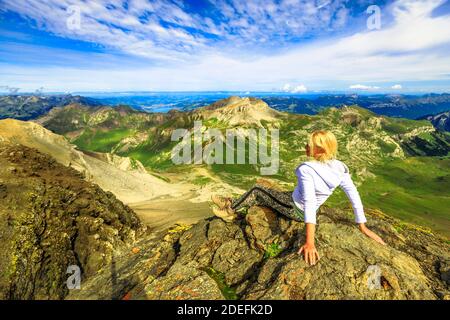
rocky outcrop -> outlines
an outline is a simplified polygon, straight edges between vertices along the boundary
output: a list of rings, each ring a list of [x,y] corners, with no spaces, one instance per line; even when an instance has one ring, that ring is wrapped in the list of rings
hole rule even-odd
[[[114,252],[128,247],[143,233],[145,229],[133,211],[116,199],[112,193],[104,191],[97,186],[82,179],[81,174],[73,169],[61,165],[52,158],[33,149],[23,146],[1,143],[0,149],[0,299],[63,299],[69,292],[66,281],[69,275],[65,273],[70,265],[79,267],[84,277],[94,276],[99,269],[112,263],[114,259]]]
[[[321,255],[320,261],[314,266],[307,265],[297,252],[304,238],[304,223],[286,220],[266,208],[252,207],[246,213],[230,224],[216,217],[202,221],[190,227],[179,226],[163,234],[142,239],[136,246],[136,250],[126,252],[116,259],[114,270],[104,269],[93,277],[86,279],[81,289],[70,291],[68,299],[279,299],[446,299],[450,297],[448,284],[449,244],[425,230],[404,224],[377,211],[368,211],[369,225],[385,239],[389,246],[379,245],[362,234],[354,224],[350,213],[322,207],[319,217],[316,238],[316,244]],[[110,279],[115,279],[113,286]]]

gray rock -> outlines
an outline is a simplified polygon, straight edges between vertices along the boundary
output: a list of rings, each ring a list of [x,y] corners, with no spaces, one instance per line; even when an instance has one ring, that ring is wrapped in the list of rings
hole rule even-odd
[[[150,259],[144,255],[134,258],[135,263],[129,264],[129,256],[122,256],[117,264],[121,266],[121,281],[128,285],[117,291],[128,299],[220,299],[238,296],[243,299],[446,299],[450,296],[447,283],[441,280],[441,274],[447,270],[443,264],[440,271],[433,267],[439,261],[447,261],[449,250],[445,241],[414,227],[404,229],[400,235],[393,227],[399,221],[376,212],[367,212],[370,226],[384,238],[389,246],[383,246],[364,236],[344,212],[323,207],[319,216],[316,238],[317,247],[321,255],[320,261],[314,266],[307,265],[297,251],[304,238],[304,224],[286,220],[267,209],[254,207],[249,209],[246,218],[229,224],[218,218],[201,221],[188,230],[141,240],[139,246],[148,250],[160,250],[159,256],[170,256],[170,259]],[[102,288],[107,285],[110,274],[107,270],[87,279],[86,286],[92,288]],[[283,244],[278,254],[271,257],[265,254],[268,246],[274,243]],[[76,295],[70,294],[70,299],[89,298],[98,298],[98,295]],[[158,274],[150,270],[167,270]],[[152,266],[146,270],[142,268],[148,264]]]

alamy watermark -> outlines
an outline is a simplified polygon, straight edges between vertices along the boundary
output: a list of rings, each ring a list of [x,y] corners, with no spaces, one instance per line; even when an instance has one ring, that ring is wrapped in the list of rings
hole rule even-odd
[[[371,15],[368,18],[366,22],[367,28],[370,30],[377,30],[381,29],[381,9],[379,6],[375,5],[371,5],[366,9],[366,13]]]
[[[377,289],[381,289],[381,278],[382,274],[380,266],[376,265],[371,265],[367,268],[366,272],[367,276],[367,287],[371,290]]]
[[[240,128],[226,129],[225,136],[220,129],[213,128],[207,129],[202,125],[202,121],[194,121],[194,127],[192,130],[184,129],[177,129],[172,132],[171,141],[180,141],[172,150],[171,155],[171,159],[174,164],[200,164],[204,163],[209,164],[253,164],[259,166],[261,175],[273,175],[279,172],[279,130],[262,128],[256,129],[246,129]]]
[[[69,30],[80,30],[81,28],[81,10],[80,6],[72,5],[67,7],[66,11],[69,15],[66,20],[66,25]]]
[[[71,290],[77,289],[77,290],[81,289],[81,270],[79,266],[75,265],[69,265],[67,269],[66,273],[71,275],[66,279],[66,284],[68,289]]]

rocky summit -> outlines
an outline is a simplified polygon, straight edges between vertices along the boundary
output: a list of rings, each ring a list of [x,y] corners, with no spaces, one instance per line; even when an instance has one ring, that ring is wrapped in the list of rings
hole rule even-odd
[[[114,251],[131,245],[146,229],[132,210],[118,201],[112,193],[103,191],[96,185],[84,180],[80,173],[71,168],[63,166],[47,155],[26,146],[0,143],[0,299],[62,299],[68,294],[67,279],[69,266],[77,266],[85,277],[94,276],[101,267],[112,264]]]
[[[262,207],[252,207],[237,220],[228,223],[217,217],[204,220],[192,226],[177,226],[158,236],[144,237],[135,244],[135,248],[117,255],[113,268],[109,267],[86,279],[80,290],[72,290],[67,299],[282,299],[449,299],[450,267],[449,246],[447,242],[418,227],[402,223],[377,211],[368,211],[369,226],[383,237],[388,245],[382,246],[363,235],[354,224],[350,213],[323,207],[319,215],[316,242],[321,258],[315,266],[308,266],[297,252],[304,238],[304,224],[287,220]]]

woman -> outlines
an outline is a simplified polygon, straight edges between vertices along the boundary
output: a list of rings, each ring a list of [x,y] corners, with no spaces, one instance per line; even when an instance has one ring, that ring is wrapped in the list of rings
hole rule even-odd
[[[337,140],[332,132],[321,130],[312,133],[306,146],[306,154],[313,160],[302,163],[295,171],[298,183],[293,192],[283,192],[264,187],[260,185],[256,185],[234,202],[230,199],[217,196],[212,197],[213,202],[218,206],[213,210],[217,215],[225,218],[233,216],[236,211],[256,205],[268,207],[276,212],[294,220],[305,222],[306,230],[306,240],[297,253],[303,254],[306,262],[313,265],[320,259],[319,254],[315,247],[314,240],[317,210],[327,199],[337,187],[341,187],[348,197],[352,205],[356,221],[362,233],[381,244],[385,245],[382,239],[366,227],[366,220],[360,196],[351,178],[348,167],[342,162],[336,159],[337,149]]]

